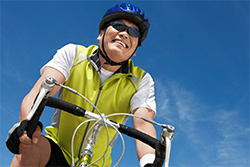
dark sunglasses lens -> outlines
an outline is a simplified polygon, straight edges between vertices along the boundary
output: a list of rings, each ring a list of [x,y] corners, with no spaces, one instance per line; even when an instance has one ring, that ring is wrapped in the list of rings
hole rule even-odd
[[[119,22],[112,22],[111,24],[113,28],[114,28],[119,31],[123,31],[127,29],[128,34],[134,37],[140,37],[140,34],[138,30],[132,27],[129,27],[124,24],[125,23]]]
[[[134,37],[139,37],[140,36],[136,30],[132,28],[128,28],[128,31],[129,35],[133,36]]]
[[[124,31],[126,28],[126,26],[122,24],[116,23],[118,24],[114,24],[113,26],[116,30],[120,31]]]

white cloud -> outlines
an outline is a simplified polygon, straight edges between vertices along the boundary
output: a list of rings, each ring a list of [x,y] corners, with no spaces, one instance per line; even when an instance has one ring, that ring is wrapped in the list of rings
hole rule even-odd
[[[178,135],[184,138],[176,140],[181,141],[189,142],[189,146],[184,145],[181,147],[188,147],[192,149],[188,152],[194,151],[197,158],[201,159],[203,165],[208,166],[249,166],[249,128],[247,123],[245,128],[244,123],[245,119],[238,114],[242,112],[240,106],[238,106],[236,101],[235,104],[234,109],[227,109],[227,107],[223,105],[219,108],[215,106],[209,106],[200,98],[190,91],[185,89],[177,83],[171,82],[166,82],[159,80],[155,80],[156,85],[157,113],[157,118],[164,120],[176,127],[176,133],[180,133]],[[192,165],[198,165],[194,161]]]
[[[217,153],[216,151],[218,162],[219,164],[226,165],[228,166],[234,164],[238,166],[248,166],[249,164],[249,158],[250,154],[249,149],[250,149],[249,144],[249,135],[250,129],[248,126],[244,127],[243,120],[238,116],[240,112],[240,110],[236,110],[230,111],[221,110],[217,112],[217,116],[215,116],[215,119],[218,120],[216,123],[217,128],[216,129],[221,136],[221,140],[216,143]]]

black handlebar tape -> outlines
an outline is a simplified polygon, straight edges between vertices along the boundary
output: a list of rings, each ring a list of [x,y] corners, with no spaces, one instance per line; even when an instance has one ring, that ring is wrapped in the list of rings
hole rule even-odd
[[[147,144],[156,150],[155,153],[156,156],[153,166],[162,166],[164,162],[165,156],[165,146],[162,145],[159,140],[156,139],[148,135],[133,128],[129,127],[125,125],[120,124],[120,126],[118,129],[120,132],[134,138],[139,140]],[[57,98],[49,97],[48,97],[47,101],[46,106],[54,108],[57,108],[78,116],[84,116],[86,111],[86,110],[73,104],[69,103]]]
[[[139,140],[147,144],[153,148],[155,149],[156,147],[156,143],[157,145],[158,140],[150,136],[135,129],[127,126],[125,125],[120,124],[120,127],[118,129],[120,132],[134,138]]]
[[[160,143],[160,141],[148,135],[133,128],[129,127],[125,125],[120,124],[120,128],[117,129],[120,131],[120,132],[129,136],[137,139],[147,144],[153,148],[155,149],[155,156],[156,156],[154,161],[152,165],[154,167],[158,167],[163,165],[165,158],[165,146]]]
[[[73,114],[77,116],[84,116],[86,111],[86,110],[73,104],[67,102],[57,98],[52,97],[48,97],[48,100],[46,106],[54,108],[57,108],[65,111],[69,113]]]
[[[28,137],[31,138],[32,138],[32,136],[38,124],[40,117],[47,102],[47,99],[43,99],[41,103],[39,105],[37,109],[34,113],[34,114],[30,120],[28,121],[26,129]]]
[[[159,142],[157,142],[155,152],[155,159],[152,166],[154,167],[163,166],[163,165],[165,158],[165,146],[163,145]]]

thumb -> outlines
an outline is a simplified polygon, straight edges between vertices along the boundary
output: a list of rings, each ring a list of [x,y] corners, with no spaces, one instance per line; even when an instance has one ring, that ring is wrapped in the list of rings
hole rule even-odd
[[[38,126],[37,126],[35,131],[34,132],[32,136],[32,142],[35,144],[39,143],[38,142],[39,137],[40,139],[41,133],[41,128]]]

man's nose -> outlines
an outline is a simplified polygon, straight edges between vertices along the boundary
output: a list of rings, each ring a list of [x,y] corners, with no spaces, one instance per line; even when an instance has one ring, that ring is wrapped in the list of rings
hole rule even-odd
[[[124,38],[127,39],[128,39],[128,36],[127,29],[125,30],[120,32],[119,35],[119,36]]]

